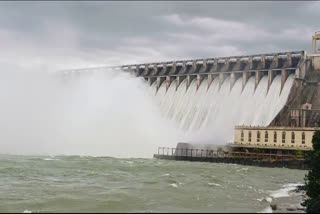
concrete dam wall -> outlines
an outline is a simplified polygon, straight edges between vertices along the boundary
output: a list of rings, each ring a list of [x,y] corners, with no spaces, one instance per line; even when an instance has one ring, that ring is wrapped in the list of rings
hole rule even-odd
[[[305,51],[289,52],[258,55],[226,57],[169,62],[154,63],[139,65],[131,65],[123,66],[122,69],[145,79],[158,106],[164,117],[174,122],[179,129],[184,131],[186,141],[190,142],[224,144],[233,140],[233,130],[235,125],[268,126],[285,106],[296,79],[304,79],[306,71],[300,68],[305,63],[306,55]]]
[[[291,126],[290,109],[297,108],[307,102],[320,105],[319,99],[320,91],[318,84],[320,76],[316,66],[320,67],[319,57],[307,55],[305,51],[286,52],[244,56],[234,56],[162,62],[118,66],[113,69],[130,73],[134,76],[144,81],[153,100],[163,117],[172,122],[178,130],[182,132],[184,141],[193,143],[212,144],[225,144],[233,141],[234,127],[238,125],[255,126],[268,126],[272,125]],[[69,77],[80,75],[82,70],[73,70]],[[89,72],[90,69],[83,69]]]

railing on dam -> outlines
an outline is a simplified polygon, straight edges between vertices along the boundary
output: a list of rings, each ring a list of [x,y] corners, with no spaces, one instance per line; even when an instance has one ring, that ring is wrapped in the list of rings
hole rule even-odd
[[[240,159],[263,160],[303,160],[305,159],[304,155],[283,154],[261,153],[246,152],[224,151],[215,150],[195,149],[179,148],[159,147],[158,152],[155,156],[156,158],[169,159],[183,158],[188,159],[194,158],[199,160],[204,159],[220,159],[227,158]]]

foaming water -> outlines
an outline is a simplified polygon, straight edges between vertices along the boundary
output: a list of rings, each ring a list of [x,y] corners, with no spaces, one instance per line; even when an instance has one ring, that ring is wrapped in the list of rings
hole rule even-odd
[[[174,122],[184,133],[184,140],[199,143],[203,143],[224,144],[233,140],[233,130],[235,125],[260,126],[267,126],[274,118],[286,103],[293,81],[293,75],[290,74],[281,92],[281,76],[277,75],[268,89],[268,76],[263,76],[255,90],[255,77],[250,77],[242,90],[242,78],[237,79],[231,90],[231,78],[227,77],[220,87],[218,77],[213,81],[208,90],[208,79],[203,80],[198,90],[196,80],[193,80],[187,90],[185,90],[187,82],[183,80],[177,91],[175,91],[176,85],[172,83],[166,92],[166,85],[162,84],[155,96],[156,102],[160,103],[159,107],[164,116]],[[152,89],[155,90],[155,85]]]
[[[0,153],[17,154],[46,154],[55,155],[59,154],[72,155],[82,155],[128,157],[151,157],[159,145],[175,147],[178,137],[177,132],[173,126],[160,115],[152,98],[154,94],[150,93],[150,88],[145,83],[143,79],[132,77],[128,74],[120,71],[116,72],[106,69],[90,69],[77,76],[73,73],[64,77],[57,74],[42,72],[2,72],[0,80],[0,98],[1,102],[0,115],[0,127],[1,131],[0,138]]]

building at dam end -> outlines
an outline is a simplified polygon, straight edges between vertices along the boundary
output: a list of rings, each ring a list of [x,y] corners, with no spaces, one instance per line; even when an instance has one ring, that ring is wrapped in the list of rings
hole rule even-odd
[[[236,126],[234,134],[234,144],[241,147],[269,148],[282,149],[288,149],[311,150],[312,148],[312,137],[316,128],[306,127],[262,127],[240,126]]]

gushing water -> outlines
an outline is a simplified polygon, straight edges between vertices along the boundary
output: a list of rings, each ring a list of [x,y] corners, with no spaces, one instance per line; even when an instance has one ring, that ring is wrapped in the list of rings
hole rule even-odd
[[[223,144],[233,140],[233,130],[235,125],[257,125],[264,126],[268,125],[285,104],[293,82],[293,76],[289,76],[281,92],[281,76],[276,76],[268,91],[268,81],[266,75],[261,79],[256,89],[254,77],[250,78],[242,90],[242,78],[238,79],[230,90],[230,78],[226,79],[219,88],[219,78],[214,79],[208,88],[208,80],[204,79],[198,89],[195,79],[187,89],[186,79],[177,87],[174,81],[167,90],[164,82],[157,92],[155,82],[151,87],[142,79],[131,76],[124,72],[105,69],[89,69],[77,75],[74,73],[63,76],[51,73],[39,72],[28,73],[16,72],[2,72],[0,80],[0,96],[1,102],[0,115],[1,119],[0,124],[0,153],[18,154],[83,155],[127,157],[151,157],[159,146],[175,147],[177,142],[182,141],[201,143]]]
[[[177,126],[184,131],[184,140],[195,143],[203,143],[224,144],[233,140],[233,130],[235,125],[267,126],[274,118],[286,103],[293,81],[293,75],[290,74],[281,92],[281,76],[277,74],[268,90],[268,80],[267,76],[263,76],[255,90],[255,78],[251,76],[242,90],[242,78],[237,79],[230,91],[230,77],[227,77],[220,87],[218,78],[214,79],[207,91],[208,79],[204,79],[197,91],[197,85],[194,79],[186,91],[186,81],[182,82],[177,91],[175,92],[176,84],[171,84],[167,92],[165,83],[161,85],[155,97],[158,103],[160,103],[159,107],[164,116],[175,122]],[[154,91],[156,86],[152,86]]]

